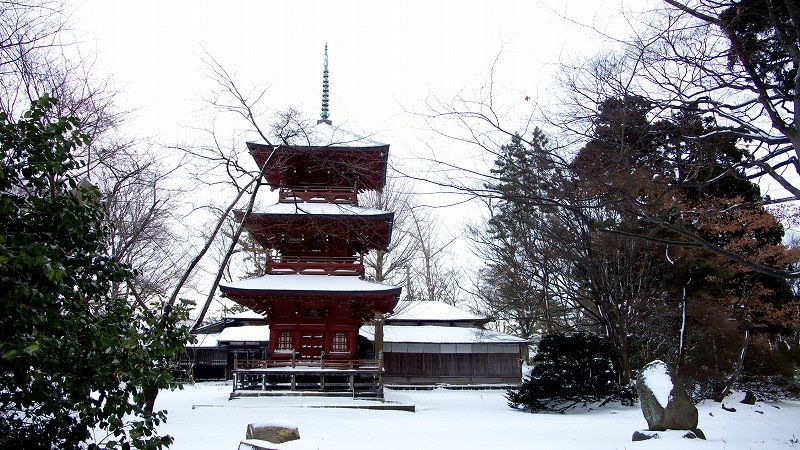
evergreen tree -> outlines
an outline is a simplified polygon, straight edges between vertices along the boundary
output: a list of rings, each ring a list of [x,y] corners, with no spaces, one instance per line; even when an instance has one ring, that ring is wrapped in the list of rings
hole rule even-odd
[[[3,295],[0,311],[0,447],[27,449],[117,448],[161,448],[170,444],[173,438],[156,435],[155,428],[165,417],[164,410],[151,415],[146,406],[146,391],[165,387],[170,380],[170,362],[188,339],[186,329],[176,324],[187,315],[182,307],[158,317],[144,308],[135,308],[127,298],[112,295],[116,284],[129,282],[134,275],[129,268],[108,256],[107,239],[111,231],[97,190],[78,182],[74,174],[81,164],[72,156],[88,141],[75,118],[49,118],[49,113],[56,100],[43,96],[16,124],[4,113],[0,113],[0,145],[3,154],[0,169],[0,291]]]
[[[642,98],[628,97],[603,101],[592,140],[581,151],[573,164],[583,190],[603,200],[606,208],[619,211],[621,220],[595,224],[601,229],[646,236],[655,241],[678,244],[667,248],[667,258],[661,258],[659,275],[665,296],[656,301],[664,307],[649,312],[633,330],[646,339],[646,358],[656,357],[675,361],[681,372],[700,384],[729,386],[740,374],[750,330],[786,329],[797,325],[797,307],[787,281],[759,273],[706,250],[691,246],[685,236],[697,236],[733,254],[746,254],[761,265],[785,270],[798,261],[798,254],[782,245],[783,228],[776,218],[764,208],[758,187],[739,171],[745,153],[737,147],[738,137],[689,108],[672,118],[650,123],[648,117],[650,105]],[[720,319],[737,321],[744,343],[737,338],[736,328],[720,326]],[[709,355],[706,343],[710,338],[720,352]],[[717,387],[704,387],[704,391],[713,393]]]
[[[561,413],[576,406],[599,402],[601,407],[611,401],[618,401],[631,406],[637,397],[634,389],[630,386],[622,386],[618,384],[619,376],[612,363],[614,353],[613,346],[603,339],[595,335],[586,333],[567,334],[560,333],[544,336],[539,344],[538,351],[532,360],[532,368],[530,376],[519,388],[508,391],[507,398],[511,407],[536,412],[548,411]]]
[[[525,142],[518,135],[502,148],[491,171],[495,181],[486,187],[500,193],[501,197],[492,207],[492,215],[484,230],[473,230],[473,237],[487,262],[485,267],[480,270],[477,288],[488,314],[502,322],[508,331],[529,338],[539,334],[560,331],[570,326],[569,310],[552,289],[556,260],[553,250],[559,246],[548,234],[549,209],[537,201],[547,193],[558,188],[556,166],[548,159],[546,149],[549,144],[543,132],[536,128]]]

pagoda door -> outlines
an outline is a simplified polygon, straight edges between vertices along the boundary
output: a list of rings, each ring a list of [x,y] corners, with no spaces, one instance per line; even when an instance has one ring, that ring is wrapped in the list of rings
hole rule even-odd
[[[301,325],[299,328],[299,359],[318,359],[320,358],[324,343],[324,325]]]

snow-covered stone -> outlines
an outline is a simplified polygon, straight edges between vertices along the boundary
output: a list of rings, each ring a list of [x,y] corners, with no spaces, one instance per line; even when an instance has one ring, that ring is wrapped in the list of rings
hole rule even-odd
[[[633,433],[632,440],[634,442],[655,439],[674,439],[678,438],[691,439],[705,439],[705,437],[699,429],[693,430],[684,430],[662,431],[640,430]]]
[[[698,411],[679,379],[674,374],[664,361],[656,360],[646,365],[640,372],[636,381],[636,387],[640,400],[641,409],[651,431],[678,430],[696,430],[698,422]]]
[[[754,393],[752,391],[746,390],[743,398],[740,402],[740,403],[750,405],[755,405],[756,401],[756,397]]]
[[[272,443],[268,441],[255,439],[248,439],[240,442],[238,450],[318,450],[319,448],[318,444],[312,441],[300,440],[295,440],[280,444]]]

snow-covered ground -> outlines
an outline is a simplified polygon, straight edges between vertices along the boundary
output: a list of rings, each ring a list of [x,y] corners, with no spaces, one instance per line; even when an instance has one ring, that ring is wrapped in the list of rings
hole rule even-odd
[[[575,411],[565,414],[531,414],[510,409],[506,404],[503,391],[387,391],[387,400],[416,405],[416,412],[326,408],[318,406],[375,404],[374,401],[315,397],[268,397],[227,400],[232,388],[224,383],[201,383],[187,386],[181,391],[161,392],[156,407],[168,409],[168,421],[159,431],[173,435],[175,442],[171,448],[177,450],[210,450],[235,449],[244,438],[247,424],[276,421],[293,422],[300,428],[301,441],[320,449],[506,449],[528,448],[556,450],[565,449],[800,449],[800,403],[758,403],[752,406],[732,402],[725,405],[736,407],[736,412],[726,412],[719,403],[710,402],[699,405],[700,415],[699,426],[708,437],[707,441],[681,439],[676,433],[668,433],[662,439],[631,443],[632,432],[648,427],[639,408],[615,406],[588,411]]]

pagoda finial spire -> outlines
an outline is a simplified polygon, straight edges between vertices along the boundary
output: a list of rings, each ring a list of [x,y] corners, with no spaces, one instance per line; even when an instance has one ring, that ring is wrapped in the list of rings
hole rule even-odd
[[[318,124],[322,123],[333,124],[329,118],[329,83],[328,60],[328,46],[326,42],[324,53],[324,64],[323,77],[322,104],[321,119],[317,121]]]

